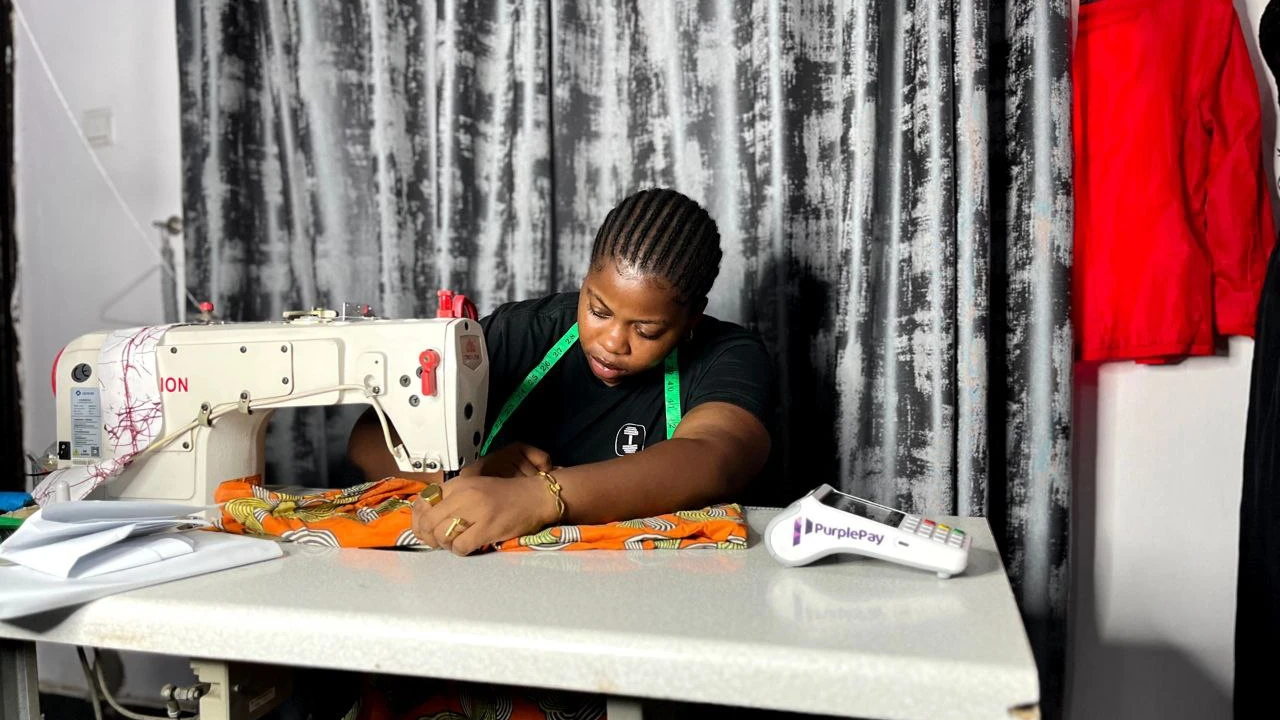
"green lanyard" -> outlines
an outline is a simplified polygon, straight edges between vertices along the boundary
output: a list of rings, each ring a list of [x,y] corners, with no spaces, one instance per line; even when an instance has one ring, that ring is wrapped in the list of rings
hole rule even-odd
[[[490,446],[505,424],[531,392],[571,347],[579,340],[579,328],[576,322],[552,347],[538,364],[529,372],[520,385],[507,400],[496,417],[487,438],[481,448],[481,455],[487,454]],[[669,440],[673,436],[681,418],[680,381],[677,349],[673,349],[664,362],[664,392],[665,396],[666,436]]]

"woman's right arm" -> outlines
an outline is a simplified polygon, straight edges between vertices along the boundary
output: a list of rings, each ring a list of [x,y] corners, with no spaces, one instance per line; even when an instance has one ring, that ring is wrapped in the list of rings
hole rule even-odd
[[[439,482],[443,474],[437,473],[407,472],[400,470],[388,449],[381,425],[373,408],[368,408],[356,422],[350,434],[347,453],[349,461],[360,470],[367,482],[392,476],[429,482]],[[389,426],[393,447],[401,442],[394,428]]]
[[[441,482],[442,473],[413,473],[401,471],[387,448],[381,426],[373,409],[369,408],[356,422],[349,439],[348,458],[362,473],[367,482],[391,476],[434,482]],[[523,443],[513,443],[487,455],[463,468],[459,475],[486,475],[498,477],[513,477],[525,475],[535,475],[540,471],[552,471],[551,459],[545,451]],[[394,428],[389,426],[393,446],[401,442]]]

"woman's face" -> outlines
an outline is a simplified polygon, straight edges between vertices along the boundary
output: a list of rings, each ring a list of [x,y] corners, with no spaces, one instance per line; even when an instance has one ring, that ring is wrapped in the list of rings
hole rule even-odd
[[[620,270],[612,259],[607,259],[598,267],[591,268],[581,287],[578,311],[580,341],[592,372],[606,385],[615,386],[628,376],[642,372],[660,363],[687,333],[701,316],[702,304],[681,304],[676,290],[661,278],[634,272]]]

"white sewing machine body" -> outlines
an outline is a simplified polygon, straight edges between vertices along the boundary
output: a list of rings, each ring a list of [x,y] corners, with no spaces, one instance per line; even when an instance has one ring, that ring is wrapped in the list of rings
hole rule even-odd
[[[487,353],[480,324],[469,318],[420,319],[338,318],[330,311],[314,311],[284,322],[180,324],[167,329],[155,347],[154,364],[164,423],[151,447],[134,458],[121,473],[94,492],[95,497],[157,499],[209,504],[219,482],[263,473],[265,432],[274,408],[326,405],[369,404],[375,400],[401,439],[396,461],[403,472],[455,471],[478,456],[485,421],[488,374]],[[101,417],[98,359],[109,332],[97,332],[79,337],[64,348],[54,366],[57,410],[58,469],[112,460],[115,452],[107,432],[111,419]]]

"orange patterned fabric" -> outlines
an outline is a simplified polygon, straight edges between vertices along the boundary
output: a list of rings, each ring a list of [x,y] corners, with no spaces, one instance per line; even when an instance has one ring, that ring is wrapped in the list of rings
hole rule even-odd
[[[708,548],[727,549],[744,549],[747,544],[747,527],[741,506],[734,504],[724,504],[693,511],[681,511],[648,518],[615,522],[602,525],[579,525],[550,527],[539,533],[505,541],[497,548],[502,551],[524,551],[612,549],[619,550]]]
[[[215,491],[215,501],[222,504],[221,518],[213,523],[219,528],[232,533],[274,537],[305,544],[355,548],[377,548],[421,545],[410,529],[411,499],[427,486],[423,482],[394,478],[364,483],[345,489],[298,495],[266,490],[255,477],[221,483]]]
[[[306,544],[366,548],[422,545],[411,531],[411,501],[426,485],[420,482],[397,478],[388,478],[343,489],[296,496],[264,489],[254,477],[221,483],[215,493],[215,500],[223,505],[221,518],[214,524],[227,532],[275,537]],[[504,551],[619,549],[676,549],[699,548],[740,549],[747,546],[747,526],[741,506],[725,503],[694,511],[681,511],[648,518],[597,525],[556,526],[531,535],[505,541],[493,549]]]

